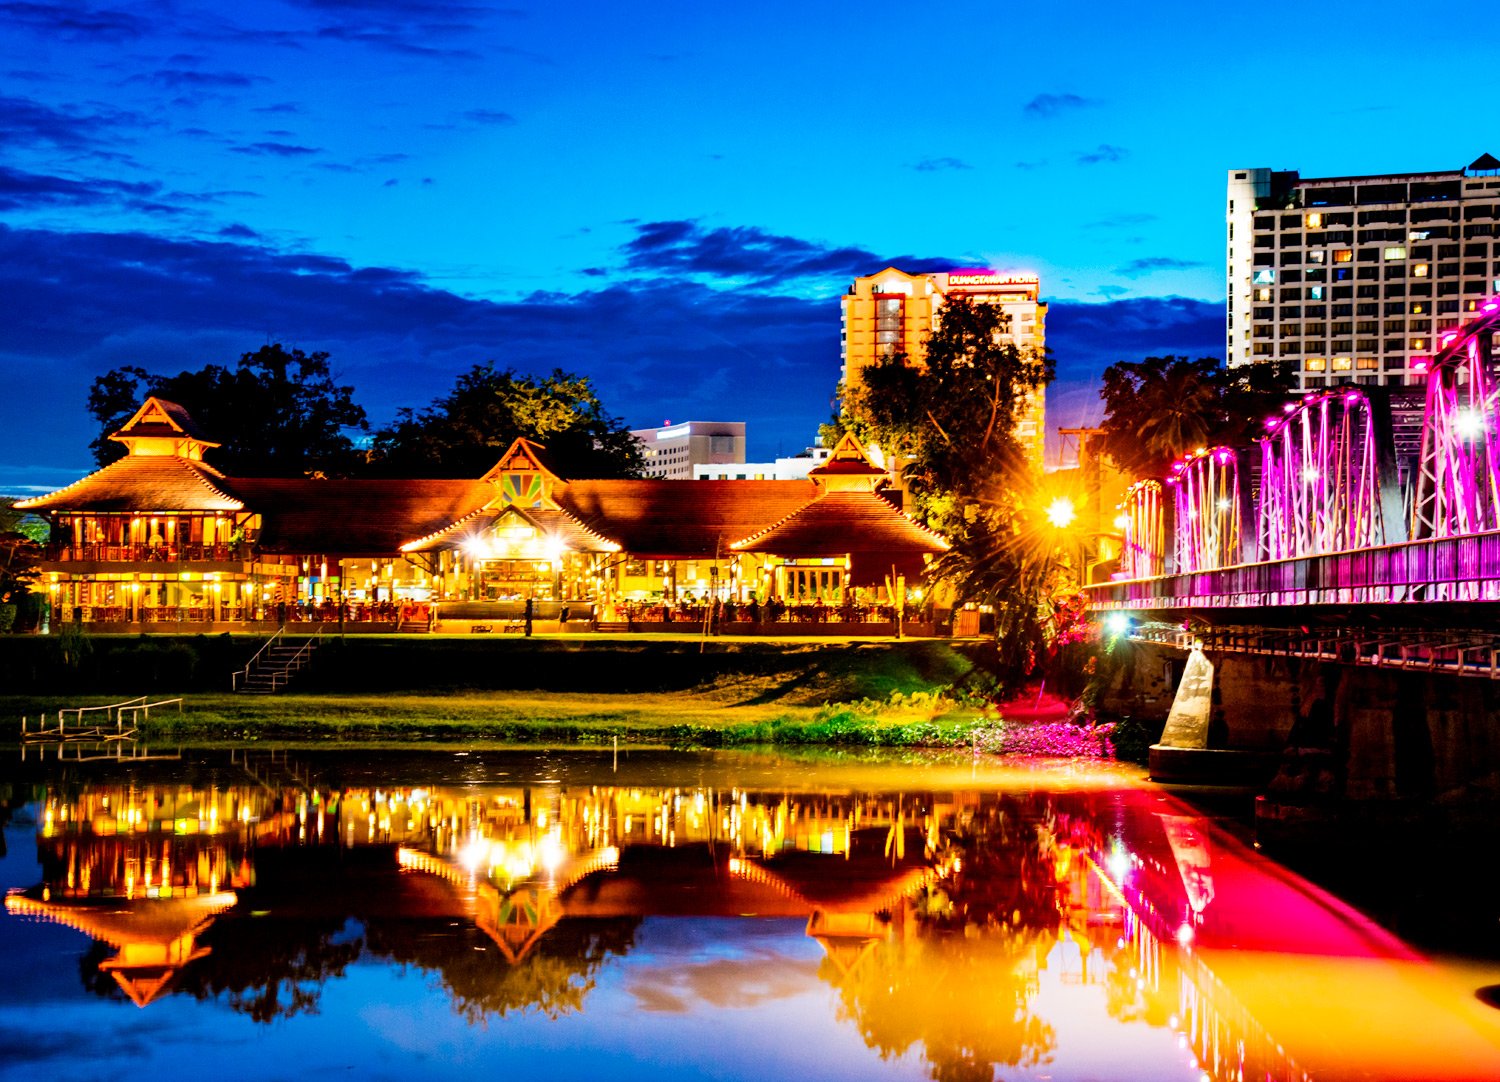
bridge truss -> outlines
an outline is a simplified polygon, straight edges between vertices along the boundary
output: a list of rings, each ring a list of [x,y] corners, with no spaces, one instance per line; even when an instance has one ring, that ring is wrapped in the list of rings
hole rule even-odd
[[[1390,431],[1389,411],[1383,398],[1377,403],[1359,387],[1342,387],[1286,405],[1286,416],[1267,421],[1267,434],[1260,439],[1261,463],[1258,509],[1258,560],[1267,561],[1380,546],[1405,539]]]
[[[1412,538],[1447,537],[1500,530],[1500,445],[1496,421],[1497,389],[1494,369],[1493,338],[1500,325],[1500,299],[1491,299],[1482,306],[1479,316],[1463,326],[1441,335],[1439,352],[1432,358],[1412,512],[1411,533]]]
[[[1165,573],[1165,533],[1163,491],[1162,484],[1155,480],[1142,480],[1129,487],[1120,508],[1122,520],[1119,524],[1123,537],[1120,571],[1123,578],[1131,579],[1156,577]]]
[[[1242,562],[1241,549],[1241,488],[1238,456],[1232,447],[1219,446],[1199,449],[1174,463],[1166,482],[1173,493],[1176,570],[1178,574],[1215,570]]]

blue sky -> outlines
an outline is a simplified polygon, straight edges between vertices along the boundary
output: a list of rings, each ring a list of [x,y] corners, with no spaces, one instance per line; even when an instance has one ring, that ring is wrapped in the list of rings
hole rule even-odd
[[[1357,22],[1317,30],[1174,2],[1149,6],[952,4],[878,10],[828,4],[489,4],[459,0],[352,0],[107,3],[0,1],[0,377],[15,407],[0,430],[0,491],[67,481],[89,465],[85,396],[93,377],[123,362],[168,372],[228,361],[268,341],[327,351],[377,425],[448,390],[457,372],[481,359],[540,373],[557,366],[594,377],[610,410],[634,426],[694,418],[748,421],[752,457],[798,451],[825,417],[838,374],[838,297],[853,276],[897,264],[1037,270],[1061,371],[1049,424],[1097,418],[1096,376],[1109,362],[1157,353],[1221,353],[1224,171],[1237,166],[1296,168],[1309,175],[1459,167],[1499,145],[1474,120],[1495,87],[1494,33],[1442,34],[1438,69],[1391,68],[1378,59],[1408,49],[1410,5],[1364,4]],[[1444,24],[1484,26],[1478,6],[1458,6]],[[1448,101],[1440,71],[1463,74],[1463,93]]]

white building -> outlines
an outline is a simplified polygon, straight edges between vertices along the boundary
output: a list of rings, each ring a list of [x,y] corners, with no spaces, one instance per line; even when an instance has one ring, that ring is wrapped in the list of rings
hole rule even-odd
[[[1500,290],[1500,160],[1486,154],[1463,170],[1385,175],[1305,178],[1298,173],[1259,168],[1229,170],[1227,198],[1227,360],[1230,367],[1277,359],[1295,364],[1304,390],[1351,381],[1368,384],[1399,384],[1421,380],[1437,337]]]
[[[745,423],[741,422],[713,422],[692,421],[675,425],[668,423],[662,427],[630,431],[643,445],[647,477],[680,480],[692,480],[695,465],[719,465],[744,463],[746,451]]]
[[[769,463],[701,464],[693,466],[693,480],[804,480],[813,468],[828,461],[830,453],[828,448],[818,446],[808,448],[799,456],[779,457]]]

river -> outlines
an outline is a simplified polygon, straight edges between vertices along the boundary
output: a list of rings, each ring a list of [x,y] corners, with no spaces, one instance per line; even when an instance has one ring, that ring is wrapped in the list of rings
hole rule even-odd
[[[1240,828],[1148,783],[1130,766],[953,755],[458,749],[114,751],[0,749],[0,887],[8,892],[0,924],[0,1079],[81,1079],[202,1072],[217,1078],[470,1078],[492,1072],[551,1079],[1002,1079],[1218,1082],[1500,1079],[1500,1013],[1480,993],[1500,983],[1500,961],[1428,956],[1248,845]]]

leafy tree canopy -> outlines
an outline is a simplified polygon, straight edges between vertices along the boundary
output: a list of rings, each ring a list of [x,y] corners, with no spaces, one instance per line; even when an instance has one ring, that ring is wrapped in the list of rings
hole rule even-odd
[[[488,470],[516,437],[523,437],[545,446],[547,465],[564,478],[616,478],[640,476],[644,469],[640,445],[620,420],[606,413],[589,379],[557,369],[543,379],[484,363],[460,375],[452,391],[419,412],[404,408],[391,425],[375,433],[369,465],[374,472],[389,476],[431,476],[478,477]]]
[[[1152,356],[1138,362],[1118,362],[1105,370],[1102,395],[1106,409],[1099,446],[1124,472],[1139,478],[1162,476],[1177,457],[1200,446],[1244,443],[1258,432],[1262,419],[1293,393],[1295,377],[1289,364],[1259,363],[1227,369],[1214,357],[1189,361],[1185,356]]]
[[[995,606],[1001,676],[1028,673],[1047,638],[1059,569],[1049,535],[1042,531],[1039,480],[1014,432],[1032,394],[1039,393],[1053,375],[1053,359],[1004,342],[1010,319],[999,306],[955,296],[944,305],[940,324],[928,337],[923,363],[915,366],[900,354],[863,370],[861,385],[848,393],[840,423],[864,442],[874,442],[902,465],[902,477],[915,498],[917,516],[946,537],[953,548],[933,563],[927,578],[948,585],[956,605],[971,601]]]
[[[862,385],[848,395],[843,423],[865,442],[873,441],[905,463],[903,475],[926,522],[946,533],[972,518],[975,505],[995,510],[1012,504],[1027,472],[1024,451],[1014,433],[1031,393],[1042,388],[1053,376],[1053,360],[1001,341],[1009,330],[1009,318],[999,306],[957,296],[944,303],[940,325],[928,337],[923,364],[913,365],[900,353],[862,371]]]
[[[47,532],[45,523],[14,508],[14,499],[0,496],[0,604],[14,604],[25,594],[38,575],[36,564],[42,555],[41,542],[45,540]]]
[[[102,466],[124,455],[123,446],[107,437],[121,427],[148,396],[158,396],[183,406],[208,438],[223,445],[206,453],[211,464],[235,476],[297,476],[316,471],[343,476],[357,469],[362,457],[349,433],[369,429],[364,409],[352,401],[353,388],[336,383],[325,352],[288,351],[277,343],[241,356],[234,368],[211,364],[198,370],[165,377],[136,366],[118,367],[93,381],[87,407],[100,425],[100,434],[91,444],[96,461]]]

